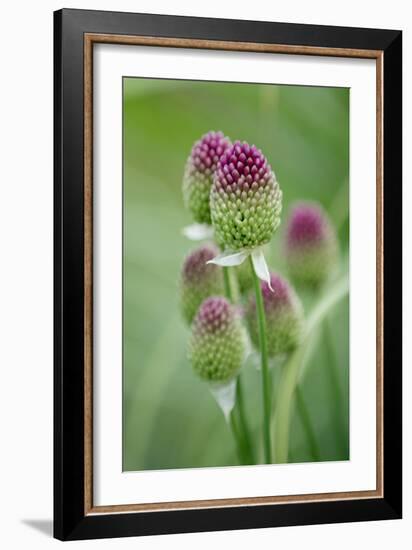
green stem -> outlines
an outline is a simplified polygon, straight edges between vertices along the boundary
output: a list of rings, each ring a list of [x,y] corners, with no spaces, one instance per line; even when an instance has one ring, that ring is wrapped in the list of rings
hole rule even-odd
[[[296,400],[297,408],[300,418],[302,424],[307,438],[312,458],[312,460],[317,462],[320,461],[320,454],[319,447],[317,442],[315,433],[310,416],[308,409],[304,400],[303,393],[301,389],[299,383],[296,387]]]
[[[267,348],[266,331],[266,321],[260,282],[255,272],[251,256],[249,256],[250,267],[253,277],[256,301],[256,308],[258,320],[259,342],[261,357],[262,388],[263,406],[263,434],[264,446],[265,464],[271,464],[271,449],[270,426],[271,407],[270,382]]]
[[[277,404],[273,422],[274,444],[274,453],[275,463],[283,463],[288,461],[289,437],[291,409],[296,386],[302,379],[305,373],[306,367],[316,341],[317,331],[329,311],[344,297],[348,294],[349,286],[347,273],[320,299],[309,316],[306,323],[305,332],[301,345],[290,356],[282,371],[281,379],[277,391]]]
[[[243,393],[240,374],[237,379],[236,392],[236,401],[239,413],[240,427],[241,432],[239,435],[243,441],[243,447],[248,458],[249,463],[254,463],[253,452],[251,441],[244,408]],[[231,281],[231,277],[230,268],[226,267],[223,267],[224,286],[226,298],[232,303],[234,303],[233,291]]]
[[[250,465],[255,463],[254,456],[253,447],[251,443],[251,440],[246,416],[244,406],[243,390],[241,382],[241,376],[239,375],[237,382],[237,402],[239,413],[239,417],[245,445],[246,450]]]
[[[336,363],[330,331],[327,317],[324,321],[323,326],[325,348],[327,356],[327,369],[329,377],[329,382],[333,397],[333,409],[332,413],[334,417],[334,424],[337,428],[336,433],[341,454],[345,455],[348,453],[346,439],[344,435],[344,429],[342,415],[344,409],[342,395],[339,378],[339,373],[337,372]]]
[[[230,275],[229,268],[227,267],[223,267],[224,286],[226,298],[232,303],[233,303],[233,297],[231,285],[230,280]]]
[[[229,425],[231,429],[233,435],[239,462],[241,465],[245,465],[250,464],[248,454],[247,456],[247,451],[244,440],[240,432],[234,408],[230,414],[228,420]]]

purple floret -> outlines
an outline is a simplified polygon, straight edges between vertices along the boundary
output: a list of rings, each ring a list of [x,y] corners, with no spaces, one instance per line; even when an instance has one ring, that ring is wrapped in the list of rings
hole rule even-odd
[[[194,166],[200,173],[212,173],[216,168],[218,162],[223,153],[230,147],[230,140],[221,132],[210,131],[202,136],[200,140],[196,142],[191,151],[191,159]]]
[[[216,173],[215,184],[217,188],[222,188],[226,191],[247,191],[251,189],[255,190],[259,187],[264,186],[269,180],[271,176],[271,168],[262,152],[254,145],[251,146],[245,142],[236,141],[222,156],[218,164]]]
[[[302,306],[298,297],[292,286],[282,277],[275,273],[271,273],[270,276],[271,285],[275,291],[272,292],[266,282],[261,283],[263,301],[266,317],[266,325],[267,347],[269,357],[275,357],[293,351],[299,343],[301,336],[303,313]],[[255,347],[259,350],[259,326],[256,308],[256,298],[252,295],[249,301],[249,305],[247,313],[247,320],[250,331],[251,340]]]
[[[286,246],[291,248],[314,244],[328,237],[329,228],[322,210],[318,205],[301,203],[294,207],[290,215],[286,231]]]
[[[216,271],[216,266],[212,264],[207,264],[208,261],[214,259],[218,254],[218,249],[212,245],[203,245],[203,246],[195,250],[187,256],[184,262],[182,274],[185,282],[195,282],[201,278],[204,278],[207,273]]]
[[[210,297],[203,302],[197,314],[195,321],[196,327],[201,331],[205,331],[209,333],[212,333],[226,329],[228,324],[233,319],[233,314],[230,303],[223,297]]]
[[[279,275],[272,273],[270,275],[271,286],[273,290],[271,290],[267,282],[261,282],[261,286],[264,303],[270,308],[274,308],[290,304],[291,300],[291,290],[288,282]]]
[[[297,284],[315,288],[324,283],[331,274],[338,258],[338,243],[335,229],[328,216],[320,204],[312,203],[301,203],[294,206],[291,211],[286,226],[284,238],[284,253],[289,273],[293,281]]]

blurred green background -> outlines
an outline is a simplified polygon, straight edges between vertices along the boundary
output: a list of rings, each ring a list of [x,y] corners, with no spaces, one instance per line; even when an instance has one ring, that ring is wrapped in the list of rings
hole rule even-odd
[[[338,228],[342,257],[347,256],[349,233],[348,209],[349,143],[349,89],[330,88],[124,78],[124,279],[123,470],[133,470],[221,466],[237,464],[233,440],[221,413],[207,388],[193,373],[186,357],[188,330],[180,317],[178,299],[178,283],[183,257],[197,245],[182,237],[182,228],[192,222],[183,205],[181,187],[184,166],[194,141],[209,130],[221,130],[232,139],[246,140],[262,149],[274,169],[283,192],[284,218],[291,203],[299,199],[320,201]],[[349,459],[348,427],[349,423],[349,299],[339,304],[328,317],[329,346],[321,334],[308,368],[303,389],[305,401],[310,413],[323,460]],[[242,374],[249,425],[257,430],[261,422],[260,375],[251,364],[246,364]],[[289,462],[301,462],[311,460],[308,443],[296,411],[292,416]],[[285,274],[280,253],[281,227],[273,239],[268,251],[271,267]],[[335,399],[336,382],[342,395],[340,403]],[[330,367],[332,361],[339,379],[334,381]],[[309,299],[303,297],[307,308]]]

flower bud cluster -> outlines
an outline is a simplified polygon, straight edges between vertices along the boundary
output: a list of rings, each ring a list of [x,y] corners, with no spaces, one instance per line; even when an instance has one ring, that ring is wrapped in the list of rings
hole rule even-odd
[[[210,297],[202,303],[193,322],[192,331],[189,347],[189,358],[195,371],[203,380],[222,383],[230,380],[237,374],[243,363],[246,347],[246,340],[238,310],[223,297]]]
[[[282,200],[282,193],[271,168],[262,152],[253,145],[237,141],[233,146],[228,148],[218,162],[210,197],[211,216],[218,244],[224,248],[235,251],[255,248],[269,242],[274,232],[280,224],[280,219]]]
[[[190,253],[186,258],[183,265],[180,284],[180,301],[183,316],[187,323],[191,323],[201,303],[208,297],[214,295],[220,295],[224,293],[224,288],[222,268],[213,264],[206,264],[218,254],[217,248],[212,245],[203,245]]]
[[[286,226],[284,245],[284,252],[290,276],[298,284],[310,287],[317,287],[323,283],[330,274],[337,261],[338,248],[336,233],[325,211],[316,203],[299,203],[291,211]]]
[[[195,222],[210,224],[211,221],[209,199],[214,173],[219,159],[222,155],[230,146],[230,142],[228,138],[224,136],[222,132],[209,131],[200,140],[195,143],[186,164],[183,181],[183,195],[186,208],[190,211]]]
[[[303,311],[302,306],[298,297],[293,289],[286,280],[277,274],[271,273],[270,278],[273,292],[265,281],[261,283],[261,288],[264,307],[266,318],[266,328],[268,355],[274,357],[291,352],[299,345],[301,337],[303,322]],[[259,348],[258,321],[255,296],[250,298],[247,310],[247,319],[252,342],[256,348]]]

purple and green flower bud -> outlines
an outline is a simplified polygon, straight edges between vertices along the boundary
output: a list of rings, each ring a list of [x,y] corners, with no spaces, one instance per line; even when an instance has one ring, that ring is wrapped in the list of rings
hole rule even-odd
[[[209,297],[202,303],[192,324],[192,333],[189,345],[189,358],[195,371],[203,380],[218,383],[224,383],[234,378],[242,366],[246,351],[246,339],[239,312],[237,308],[231,304],[223,297]]]
[[[220,158],[225,151],[230,147],[231,143],[229,139],[221,132],[210,131],[204,135],[200,140],[195,143],[186,164],[183,181],[183,195],[185,205],[192,215],[195,222],[203,224],[211,224],[210,207],[210,192],[213,181],[213,176]]]
[[[310,287],[318,287],[327,279],[337,262],[338,246],[336,232],[326,213],[320,205],[313,203],[301,203],[294,206],[287,221],[284,242],[284,251],[290,276],[298,284]]]
[[[203,245],[190,253],[186,258],[184,262],[181,275],[180,294],[182,314],[187,323],[191,323],[200,305],[207,297],[215,295],[222,295],[224,292],[224,284],[222,267],[212,264],[205,263],[214,258],[218,253],[217,247],[210,245]]]
[[[271,273],[270,278],[273,291],[271,290],[266,282],[261,282],[261,288],[266,319],[267,348],[269,357],[274,357],[292,352],[300,343],[303,325],[303,309],[300,301],[294,290],[286,280],[277,274]],[[247,309],[247,321],[252,342],[255,348],[259,349],[259,330],[255,297],[251,296]]]
[[[210,197],[211,218],[218,244],[224,248],[235,251],[255,248],[269,242],[274,232],[280,224],[280,218],[282,203],[282,194],[274,173],[262,152],[253,145],[237,141],[233,146],[227,149],[218,162]]]

